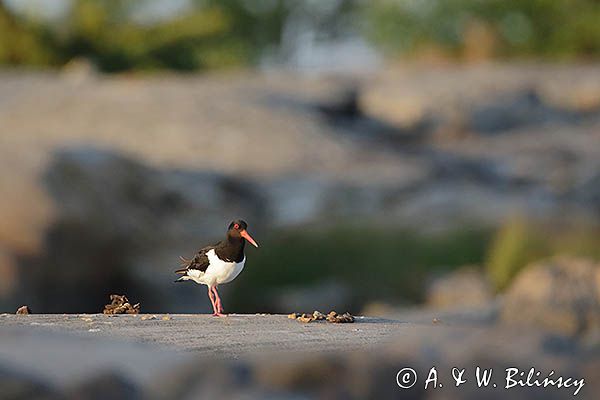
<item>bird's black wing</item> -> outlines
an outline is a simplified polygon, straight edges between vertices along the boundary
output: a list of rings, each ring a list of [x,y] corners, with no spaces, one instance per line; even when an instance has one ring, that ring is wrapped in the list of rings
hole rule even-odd
[[[183,263],[182,268],[175,271],[175,273],[186,274],[189,269],[193,269],[205,272],[209,265],[209,260],[206,254],[211,250],[215,248],[218,244],[216,245],[208,246],[203,248],[199,250],[191,260],[188,260],[182,257],[180,257]]]

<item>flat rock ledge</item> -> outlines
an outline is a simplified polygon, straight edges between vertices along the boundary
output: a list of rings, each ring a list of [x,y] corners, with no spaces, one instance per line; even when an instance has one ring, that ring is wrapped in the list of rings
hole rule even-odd
[[[572,398],[575,388],[542,388],[517,386],[504,390],[505,368],[517,368],[526,375],[531,367],[539,371],[542,379],[553,369],[554,375],[586,380],[577,398],[593,398],[600,389],[600,347],[596,344],[533,329],[493,322],[483,314],[458,315],[421,311],[396,315],[391,319],[360,317],[350,324],[301,323],[281,315],[233,315],[223,318],[201,315],[180,315],[150,314],[110,316],[98,314],[58,315],[0,315],[0,399],[63,399],[80,398],[141,399],[244,398],[313,399],[411,398],[422,399],[455,398],[538,398],[561,399]],[[478,367],[494,369],[493,380],[499,387],[478,388],[474,371]],[[397,374],[404,368],[413,368],[418,376],[418,382],[410,389],[401,389],[397,383]],[[441,387],[424,389],[424,384],[432,367],[436,368]],[[452,377],[453,367],[465,369],[466,383],[457,388]]]
[[[80,335],[86,338],[109,339],[122,339],[127,341],[150,345],[172,351],[209,355],[221,358],[235,358],[271,350],[275,351],[279,350],[304,352],[333,351],[351,348],[363,348],[376,345],[392,338],[403,322],[389,319],[358,317],[355,323],[341,324],[332,324],[321,321],[307,324],[288,319],[286,315],[248,314],[231,314],[226,317],[215,317],[204,314],[143,314],[133,315],[75,314],[15,315],[3,314],[0,318],[2,330],[9,328],[30,332],[36,331],[70,333]]]

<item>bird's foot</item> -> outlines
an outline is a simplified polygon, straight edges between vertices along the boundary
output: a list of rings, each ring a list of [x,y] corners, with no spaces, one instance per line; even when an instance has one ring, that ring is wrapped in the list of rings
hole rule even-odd
[[[226,317],[227,315],[228,314],[224,314],[220,312],[216,313],[213,313],[212,316],[219,317]]]

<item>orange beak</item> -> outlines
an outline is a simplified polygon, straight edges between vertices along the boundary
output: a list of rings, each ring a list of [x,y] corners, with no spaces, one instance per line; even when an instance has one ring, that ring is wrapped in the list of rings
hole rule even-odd
[[[248,234],[246,230],[242,230],[241,232],[240,230],[240,235],[249,242],[253,245],[258,248],[259,246],[253,238]]]

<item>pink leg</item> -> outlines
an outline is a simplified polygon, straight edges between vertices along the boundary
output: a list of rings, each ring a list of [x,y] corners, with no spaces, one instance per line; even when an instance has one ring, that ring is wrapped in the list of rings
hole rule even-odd
[[[215,296],[216,300],[216,304],[217,308],[220,313],[224,312],[224,310],[222,306],[220,297],[218,293],[217,288],[215,285],[213,288],[213,292]]]
[[[211,302],[211,304],[213,308],[213,314],[214,316],[217,312],[214,295],[211,287],[208,287],[208,295]]]
[[[208,294],[212,304],[213,310],[213,316],[223,316],[223,314],[221,314],[218,307],[211,287],[208,287]]]

